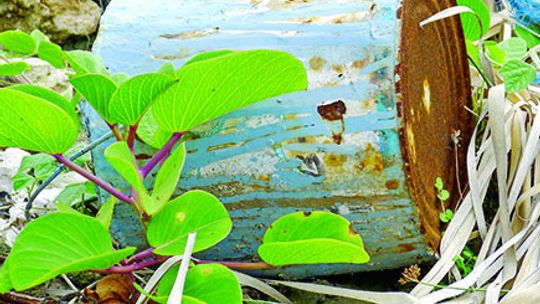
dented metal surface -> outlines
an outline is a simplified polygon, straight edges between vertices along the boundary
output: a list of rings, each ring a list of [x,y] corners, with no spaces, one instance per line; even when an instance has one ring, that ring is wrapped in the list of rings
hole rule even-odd
[[[199,138],[187,142],[188,155],[178,193],[191,189],[202,189],[214,193],[224,202],[234,220],[233,230],[227,240],[198,256],[219,259],[256,260],[256,249],[266,228],[279,216],[295,211],[328,210],[341,214],[351,221],[355,230],[361,235],[372,259],[367,265],[327,265],[291,267],[264,273],[300,277],[399,267],[432,258],[432,252],[420,225],[418,210],[409,193],[400,142],[401,121],[396,106],[395,81],[400,25],[397,13],[401,3],[397,0],[210,0],[204,1],[182,0],[132,0],[112,2],[104,16],[94,51],[103,56],[106,65],[114,72],[124,71],[133,75],[156,70],[166,60],[172,60],[178,68],[190,57],[201,52],[219,49],[280,49],[291,53],[304,62],[309,74],[309,90],[271,99],[215,120],[195,131]],[[120,212],[113,224],[113,229],[120,243],[144,246],[143,235],[131,232],[137,221],[127,206],[119,206]],[[102,157],[103,146],[94,152],[96,173],[118,186],[125,186]],[[91,109],[84,108],[91,138],[96,138],[108,129]],[[414,133],[411,128],[409,144],[414,147]],[[146,153],[143,147],[138,146],[141,156]],[[423,96],[431,101],[431,93]]]

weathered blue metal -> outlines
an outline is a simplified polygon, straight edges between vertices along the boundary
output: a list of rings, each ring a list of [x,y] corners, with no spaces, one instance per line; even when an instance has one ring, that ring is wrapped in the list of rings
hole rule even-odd
[[[391,268],[431,259],[439,238],[438,204],[432,184],[441,175],[451,190],[454,184],[454,154],[451,148],[450,128],[469,130],[456,121],[468,99],[468,75],[458,23],[455,18],[425,30],[418,28],[418,22],[440,9],[453,5],[452,1],[411,1],[401,4],[399,0],[204,0],[141,0],[117,1],[111,3],[102,19],[101,27],[94,49],[113,72],[126,72],[133,75],[156,70],[165,61],[170,60],[178,67],[192,56],[201,52],[219,49],[280,49],[291,53],[303,61],[309,72],[309,90],[271,99],[212,121],[195,132],[201,137],[187,142],[188,158],[178,190],[204,189],[220,197],[234,219],[233,231],[226,241],[200,255],[205,258],[248,260],[256,260],[256,249],[266,228],[279,216],[299,210],[331,210],[348,218],[362,237],[372,260],[367,265],[327,265],[292,267],[265,273],[299,277]],[[132,232],[138,221],[128,206],[120,206],[112,228],[120,243],[144,246],[142,234]],[[97,174],[119,187],[126,187],[103,158],[101,146],[93,155]],[[107,127],[91,109],[84,108],[90,137],[95,138],[107,131]],[[146,147],[138,146],[139,156],[144,157]],[[425,124],[416,125],[426,115]],[[426,134],[416,135],[417,128]],[[412,76],[415,69],[420,76]]]

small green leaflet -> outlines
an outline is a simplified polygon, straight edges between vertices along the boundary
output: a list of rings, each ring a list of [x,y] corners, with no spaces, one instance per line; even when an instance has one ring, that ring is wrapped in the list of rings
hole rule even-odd
[[[184,165],[186,152],[185,147],[185,143],[181,143],[167,159],[161,167],[156,177],[152,194],[152,198],[160,204],[164,204],[167,202],[174,192],[178,183],[182,169]]]
[[[522,60],[527,52],[527,43],[524,39],[513,37],[499,43],[499,47],[505,52],[507,56],[507,60]]]
[[[36,44],[38,44],[43,41],[50,41],[49,39],[44,33],[37,29],[34,29],[30,34],[31,38],[32,36],[36,42]]]
[[[197,304],[201,303],[208,304],[242,304],[242,291],[238,280],[233,272],[223,265],[217,264],[204,264],[191,267],[187,273],[182,303],[188,303]],[[175,266],[167,271],[161,280],[156,291],[157,299],[162,303],[167,303],[168,296],[171,292],[178,273],[179,266]]]
[[[473,41],[479,40],[483,36],[488,33],[490,25],[490,13],[489,9],[485,3],[481,0],[457,0],[457,4],[460,6],[465,6],[469,8],[474,11],[477,15],[470,13],[464,13],[460,15],[465,37]]]
[[[36,97],[29,94],[12,89],[0,89],[0,106],[3,110],[0,113],[0,146],[5,147],[17,147],[31,151],[46,152],[51,154],[62,153],[71,147],[75,142],[77,138],[80,125],[73,120],[73,114],[68,112],[51,101]]]
[[[71,206],[76,204],[82,202],[83,199],[88,200],[92,199],[96,197],[95,189],[93,185],[89,182],[85,182],[81,183],[77,183],[66,186],[56,197],[54,200],[55,203],[64,204],[68,206]]]
[[[77,50],[73,51],[65,52],[65,57],[68,62],[77,75],[89,74],[100,74],[108,76],[109,73],[102,63],[102,59],[97,55],[93,53],[86,51]]]
[[[193,251],[194,253],[199,252],[213,246],[218,243],[226,237],[232,228],[232,222],[226,209],[216,197],[204,191],[197,190],[188,192],[166,204],[152,219],[148,225],[147,232],[147,238],[150,245],[155,248],[154,253],[161,255],[179,255],[183,253],[189,233],[197,232],[197,239]]]
[[[135,248],[128,248],[114,251],[111,238],[104,226],[98,221],[88,216],[69,213],[52,213],[39,218],[29,223],[23,230],[17,239],[8,258],[9,262],[7,266],[11,283],[14,289],[18,291],[25,290],[45,282],[61,274],[89,270],[105,269],[114,265],[133,253]]]
[[[450,222],[454,215],[453,211],[449,209],[447,209],[440,213],[440,220],[445,223],[446,223]]]
[[[179,81],[160,94],[152,106],[152,111],[155,119],[159,126],[168,132],[181,132],[190,130],[199,125],[212,119],[262,100],[288,93],[307,89],[307,75],[303,63],[288,53],[278,51],[258,50],[252,51],[237,52],[227,55],[221,56],[187,65],[178,70],[177,75]]]
[[[536,71],[534,67],[528,64],[518,60],[510,60],[499,71],[504,80],[506,91],[510,93],[518,92],[525,89],[535,80],[536,76]]]
[[[346,263],[362,264],[369,262],[369,255],[364,249],[362,239],[352,228],[352,224],[342,217],[328,212],[317,211],[315,212],[298,212],[283,216],[274,222],[266,232],[263,239],[263,244],[259,247],[258,252],[262,260],[269,264],[276,266],[299,264]]]
[[[73,77],[70,82],[73,86],[84,98],[105,120],[111,124],[115,122],[112,118],[109,111],[109,106],[111,98],[117,89],[117,85],[110,77],[99,74],[84,74],[84,75]]]
[[[109,115],[112,121],[118,122],[127,125],[133,125],[137,123],[158,95],[174,83],[176,82],[175,78],[161,73],[151,73],[139,75],[124,82],[112,96],[109,106]]]
[[[168,61],[163,64],[158,71],[158,73],[161,73],[172,77],[176,77],[175,72],[176,74],[176,71],[174,65],[170,62]]]
[[[4,64],[0,64],[0,76],[15,76],[25,72],[29,70],[31,66],[27,63],[22,61],[15,61],[17,62],[12,62]]]
[[[96,216],[96,220],[97,220],[108,230],[109,230],[113,215],[114,211],[115,204],[118,202],[117,198],[113,197],[111,197],[104,203],[103,204],[99,210]]]
[[[36,40],[30,35],[20,31],[10,30],[8,31],[0,32],[0,44],[7,50],[17,53],[21,55],[31,55],[35,53],[36,49]]]
[[[140,174],[138,169],[134,158],[126,142],[120,141],[112,144],[105,150],[104,155],[107,160],[112,166],[137,192],[146,191],[141,174]]]
[[[507,62],[507,55],[505,51],[499,47],[496,43],[490,44],[486,43],[485,46],[487,53],[488,58],[492,60],[491,61],[500,66]]]

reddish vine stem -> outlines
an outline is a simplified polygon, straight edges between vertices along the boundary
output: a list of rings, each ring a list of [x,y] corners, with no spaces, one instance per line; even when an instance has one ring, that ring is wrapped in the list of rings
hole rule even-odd
[[[101,179],[87,171],[73,162],[66,158],[60,154],[54,154],[53,157],[54,157],[68,168],[76,172],[90,181],[94,183],[106,191],[120,200],[125,202],[129,204],[133,204],[134,200],[130,197],[120,191]]]
[[[159,162],[167,157],[174,146],[181,138],[183,134],[184,133],[175,133],[163,147],[149,160],[141,170],[141,173],[144,179],[150,173]]]
[[[149,248],[140,252],[139,252],[126,261],[128,263],[126,264],[131,264],[132,262],[146,259],[151,257],[154,256],[154,252],[153,254],[154,248]]]
[[[137,270],[138,270],[155,265],[159,264],[160,262],[154,259],[150,259],[148,260],[144,260],[140,262],[127,265],[114,266],[107,269],[101,270],[94,270],[95,273],[105,274],[120,273],[131,273]]]
[[[138,126],[137,124],[129,127],[128,137],[127,138],[127,142],[128,146],[133,153],[134,150],[134,145],[135,141],[136,133]]]
[[[111,124],[107,123],[107,124],[111,130],[113,134],[118,141],[121,141],[122,139],[122,135],[121,137],[119,126],[115,124]]]

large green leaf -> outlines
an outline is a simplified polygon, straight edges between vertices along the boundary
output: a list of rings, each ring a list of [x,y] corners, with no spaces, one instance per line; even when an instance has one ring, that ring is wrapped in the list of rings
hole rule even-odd
[[[181,143],[168,158],[161,167],[156,177],[154,188],[152,194],[152,198],[160,204],[167,202],[174,192],[178,183],[182,169],[184,165],[186,152],[185,147],[185,143]]]
[[[12,62],[4,64],[0,64],[0,76],[15,76],[27,71],[30,69],[30,65],[27,63],[22,61],[18,61],[16,62]]]
[[[56,105],[61,108],[72,117],[75,123],[79,124],[79,118],[77,114],[74,106],[65,98],[56,92],[39,86],[27,84],[23,84],[21,85],[16,85],[9,87],[11,89],[27,93],[36,97],[44,99]]]
[[[85,74],[83,75],[74,77],[70,81],[73,86],[83,97],[104,119],[110,123],[116,122],[111,117],[109,110],[109,104],[114,93],[117,89],[117,85],[110,77],[99,74]]]
[[[489,9],[485,3],[481,0],[457,0],[457,4],[461,6],[465,6],[473,10],[475,14],[471,13],[464,13],[460,16],[464,32],[466,38],[474,41],[479,39],[489,32],[490,25],[490,13]]]
[[[207,121],[256,102],[287,93],[307,89],[307,74],[302,62],[285,52],[263,50],[238,52],[202,61],[185,66],[176,73],[180,81],[173,85],[159,96],[152,107],[154,117],[159,126],[168,131],[175,132],[181,132],[189,130]]]
[[[0,146],[5,147],[17,147],[32,151],[46,152],[51,154],[62,153],[71,147],[75,142],[77,138],[79,129],[79,124],[75,122],[72,115],[62,108],[50,101],[19,91],[12,89],[0,89],[0,137]]]
[[[160,255],[178,255],[183,254],[189,233],[197,232],[197,237],[193,251],[195,253],[208,248],[218,243],[226,237],[232,228],[232,222],[226,209],[216,197],[204,191],[196,190],[188,192],[166,204],[153,218],[148,225],[147,234],[147,238],[150,245],[156,248],[154,252]]]
[[[12,30],[0,32],[0,45],[2,45],[4,49],[23,55],[31,55],[35,53],[36,49],[36,40],[30,35],[20,31]]]
[[[507,60],[522,60],[527,52],[527,43],[524,39],[516,37],[512,37],[503,41],[503,42],[499,43],[499,47],[505,52],[507,56]]]
[[[182,303],[186,303],[197,304],[201,303],[210,304],[238,304],[242,303],[242,291],[238,280],[233,272],[223,265],[217,264],[206,264],[195,266],[189,269],[187,273],[183,295]],[[171,292],[178,273],[179,265],[172,268],[164,275],[159,284],[156,291],[157,298],[160,299],[159,303],[166,303],[169,295]]]
[[[89,270],[105,269],[114,265],[133,253],[136,248],[129,248],[113,251],[111,236],[100,222],[88,216],[64,213],[52,213],[31,222],[26,226],[18,237],[9,256],[8,272],[11,282],[15,290],[20,291],[36,286],[61,274]]]
[[[258,250],[260,257],[266,262],[275,266],[298,264],[344,263],[362,264],[369,262],[369,257],[363,246],[360,236],[352,229],[352,225],[344,218],[333,213],[316,211],[318,212],[298,212],[281,217],[273,223],[264,235],[263,243]]]
[[[48,41],[41,41],[38,46],[38,56],[39,58],[48,62],[53,66],[60,69],[65,68],[65,64],[64,53],[59,45]]]
[[[211,59],[234,53],[234,51],[230,50],[219,50],[215,51],[212,51],[200,54],[192,58],[185,63],[184,66],[203,61],[210,59]]]
[[[525,40],[527,43],[528,48],[533,48],[538,45],[540,45],[540,38],[534,35],[520,25],[516,25],[515,29],[515,33],[521,38]],[[540,35],[540,31],[535,32]],[[533,31],[532,28],[531,31]]]
[[[153,116],[152,110],[148,110],[141,120],[137,130],[137,134],[142,141],[148,145],[154,148],[159,149],[163,147],[173,134],[173,132],[167,131],[160,127],[158,125]]]
[[[161,73],[150,73],[136,76],[122,84],[114,94],[111,99],[109,106],[109,111],[111,119],[126,125],[134,125],[139,121],[144,113],[152,103],[156,97],[175,82],[175,78]]]
[[[506,91],[511,93],[514,92],[518,92],[526,88],[535,80],[536,76],[536,72],[534,67],[528,64],[518,60],[510,60],[500,69],[500,73],[504,80]]]
[[[73,51],[65,52],[66,59],[74,71],[79,75],[91,73],[96,74],[109,75],[109,73],[102,63],[102,59],[97,55],[93,53],[86,51],[77,50]]]

